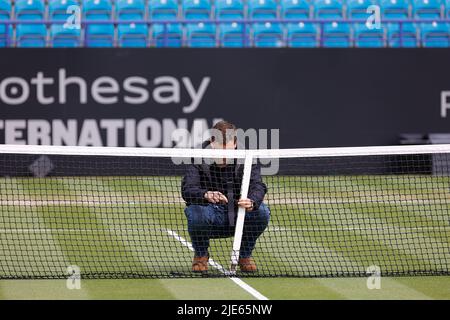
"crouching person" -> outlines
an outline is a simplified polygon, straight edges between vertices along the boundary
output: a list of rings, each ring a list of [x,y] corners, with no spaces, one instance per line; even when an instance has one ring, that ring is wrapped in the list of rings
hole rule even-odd
[[[243,165],[223,159],[223,161],[216,161],[212,164],[189,165],[182,182],[182,196],[186,203],[185,213],[188,223],[188,230],[195,252],[191,271],[198,272],[205,272],[208,268],[208,264],[210,239],[230,237],[234,235],[238,207],[244,208],[246,213],[239,259],[240,270],[244,272],[257,272],[257,266],[252,257],[252,252],[259,237],[267,227],[270,216],[270,209],[262,202],[268,189],[261,179],[260,168],[257,164],[252,166],[249,189],[247,198],[240,198],[240,190],[243,174]],[[210,140],[205,142],[204,147],[209,146],[216,149],[237,149],[236,127],[229,122],[220,121],[212,129],[222,134],[222,139],[218,139],[213,135]]]

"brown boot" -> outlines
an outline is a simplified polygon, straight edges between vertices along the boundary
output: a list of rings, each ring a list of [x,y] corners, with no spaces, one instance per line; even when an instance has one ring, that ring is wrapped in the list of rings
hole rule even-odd
[[[257,271],[257,267],[255,262],[254,262],[253,258],[249,257],[251,258],[240,258],[239,261],[240,270],[243,272],[255,272]]]
[[[208,257],[196,257],[198,256],[194,257],[192,265],[192,271],[195,272],[206,272],[208,269]]]

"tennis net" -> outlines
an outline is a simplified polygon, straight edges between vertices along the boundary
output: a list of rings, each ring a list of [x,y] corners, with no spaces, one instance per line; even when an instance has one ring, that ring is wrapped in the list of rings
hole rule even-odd
[[[237,276],[337,277],[342,276],[364,276],[375,267],[383,275],[450,275],[450,145],[305,149],[253,150],[163,149],[0,145],[0,279],[66,278],[76,265],[83,278],[123,278],[228,276],[235,266]],[[208,273],[195,273],[191,271],[193,255],[209,257]],[[256,272],[242,272],[238,261],[252,256],[257,266]],[[240,210],[236,202],[242,195],[254,200],[247,212]],[[227,199],[227,203],[214,192],[207,201],[205,191],[221,192]],[[265,198],[260,205],[261,191]],[[222,166],[225,157],[229,165]]]

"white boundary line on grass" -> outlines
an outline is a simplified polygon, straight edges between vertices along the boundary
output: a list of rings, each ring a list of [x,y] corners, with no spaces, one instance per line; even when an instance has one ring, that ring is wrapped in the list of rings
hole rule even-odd
[[[231,280],[258,300],[270,300],[252,287],[239,278],[233,277],[229,277],[230,281]],[[167,233],[177,240],[183,245],[187,247],[189,250],[194,251],[194,249],[191,243],[179,235],[174,231],[167,229]],[[218,270],[222,273],[226,274],[226,270],[223,268],[224,267],[213,260],[214,259],[209,258],[209,264]]]

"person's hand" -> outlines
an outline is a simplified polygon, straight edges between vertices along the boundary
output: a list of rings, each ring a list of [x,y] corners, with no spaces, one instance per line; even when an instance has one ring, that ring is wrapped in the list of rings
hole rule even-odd
[[[213,203],[223,203],[227,204],[228,202],[228,201],[227,197],[220,192],[216,191],[209,191],[204,194],[204,197],[208,202]]]
[[[247,211],[252,211],[254,209],[254,205],[252,200],[250,199],[245,198],[241,198],[238,202],[238,206],[243,208]]]

